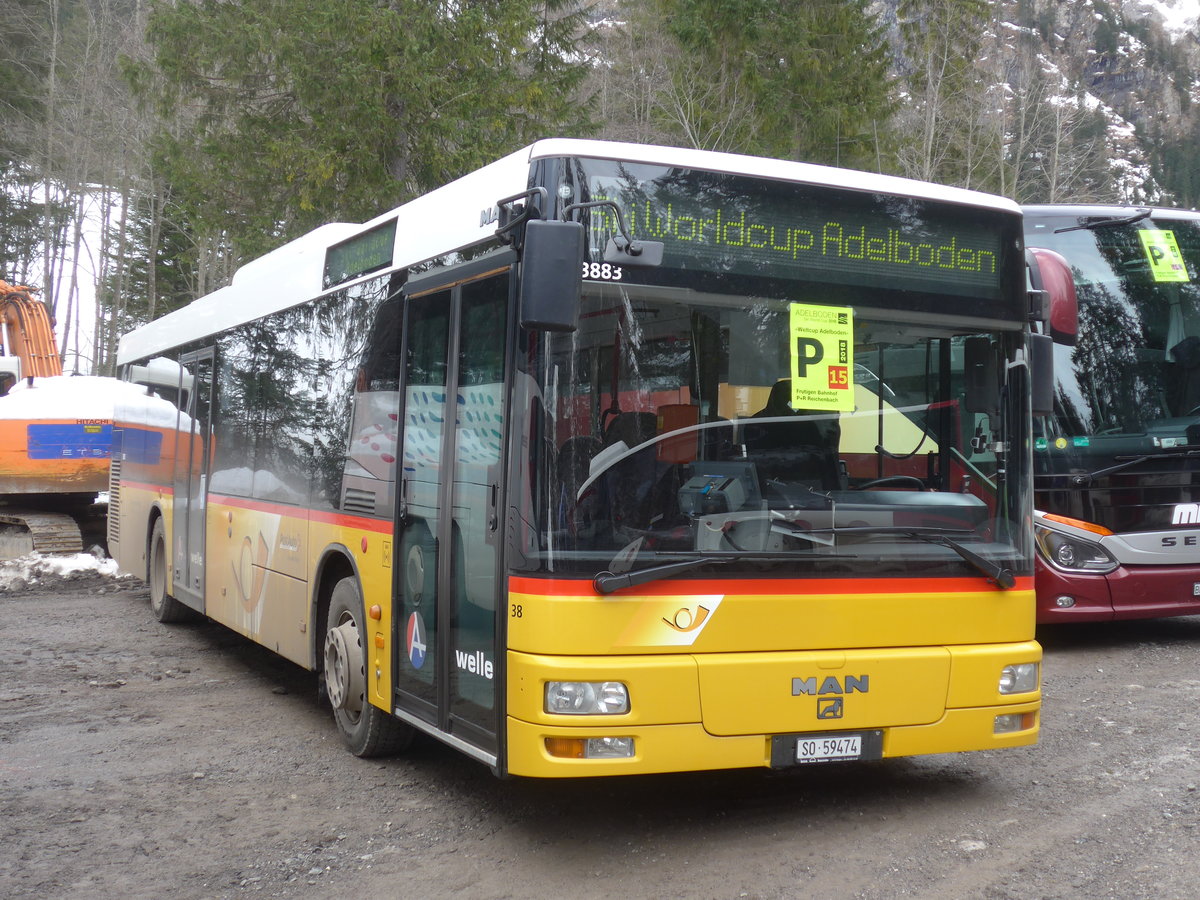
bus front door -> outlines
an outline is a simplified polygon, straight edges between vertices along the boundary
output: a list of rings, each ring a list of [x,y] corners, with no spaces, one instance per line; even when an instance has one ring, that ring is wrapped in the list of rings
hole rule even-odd
[[[502,677],[500,551],[503,528],[500,513],[506,425],[506,355],[510,301],[509,267],[498,268],[494,258],[488,266],[481,260],[445,273],[431,285],[431,275],[407,289],[398,488],[396,554],[396,705],[401,714],[443,734],[454,743],[487,761],[496,759]]]
[[[211,424],[214,350],[210,348],[181,356],[181,397],[186,396],[186,402],[181,404],[176,433],[175,454],[172,544],[170,551],[173,563],[172,596],[199,612],[204,612],[204,555],[205,511],[211,447]]]

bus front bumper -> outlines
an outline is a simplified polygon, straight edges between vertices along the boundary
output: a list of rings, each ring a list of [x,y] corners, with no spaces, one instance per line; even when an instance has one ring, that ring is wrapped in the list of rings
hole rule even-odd
[[[779,741],[794,747],[792,736],[757,735],[717,736],[708,733],[700,723],[644,726],[625,728],[619,726],[564,728],[526,722],[508,718],[508,774],[532,777],[577,777],[659,773],[773,766],[780,765]],[[980,708],[947,710],[941,720],[930,724],[879,729],[882,734],[881,759],[958,751],[998,749],[1030,745],[1037,742],[1040,720],[1040,700],[1021,704]],[[628,758],[610,759],[569,758],[552,755],[551,748],[564,747],[564,741],[584,738],[631,738],[633,753]],[[1021,716],[1024,728],[996,734],[997,716]],[[799,763],[789,759],[787,765],[817,765],[822,763]],[[848,732],[830,731],[828,736],[843,736]],[[859,744],[869,748],[870,740]]]

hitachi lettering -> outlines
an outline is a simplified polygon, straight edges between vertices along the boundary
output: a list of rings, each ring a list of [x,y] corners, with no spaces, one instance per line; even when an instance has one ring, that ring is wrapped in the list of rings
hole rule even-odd
[[[1194,503],[1175,504],[1173,514],[1172,525],[1178,525],[1196,524],[1200,523],[1200,504]]]
[[[848,694],[858,692],[864,693],[869,692],[869,675],[846,676],[843,681],[834,676],[826,676],[821,682],[819,688],[816,677],[792,677],[792,696],[807,695]]]
[[[457,666],[460,670],[479,675],[489,680],[494,678],[494,669],[492,661],[486,659],[483,651],[468,652],[456,649],[455,653]]]

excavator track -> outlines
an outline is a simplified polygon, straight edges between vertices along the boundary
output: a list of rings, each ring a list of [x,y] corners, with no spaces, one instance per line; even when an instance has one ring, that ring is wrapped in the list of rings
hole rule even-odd
[[[36,511],[4,510],[0,512],[0,523],[17,525],[27,528],[32,536],[34,551],[46,554],[68,554],[79,553],[83,551],[81,530],[76,519],[66,513]]]

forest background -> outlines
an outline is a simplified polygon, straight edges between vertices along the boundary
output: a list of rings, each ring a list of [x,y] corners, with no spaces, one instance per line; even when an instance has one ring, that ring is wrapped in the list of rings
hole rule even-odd
[[[119,335],[228,283],[238,265],[324,222],[365,220],[543,136],[597,137],[757,154],[884,172],[1003,194],[1022,202],[1093,201],[1195,206],[1200,200],[1200,30],[1200,0],[507,0],[0,0],[0,279],[38,285],[55,313],[61,351],[79,371],[111,374]]]

